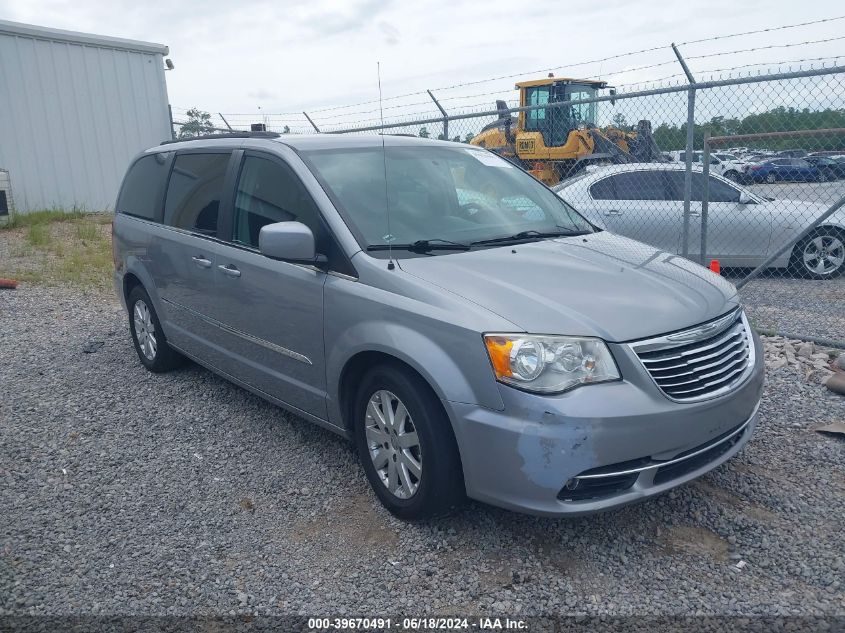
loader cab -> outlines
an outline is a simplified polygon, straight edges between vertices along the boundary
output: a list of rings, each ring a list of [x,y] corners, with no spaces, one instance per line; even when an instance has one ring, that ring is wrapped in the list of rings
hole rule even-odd
[[[596,125],[597,103],[577,103],[569,106],[525,111],[519,114],[519,130],[529,132],[541,132],[546,147],[558,147],[566,144],[570,132],[575,129]],[[588,100],[596,97],[598,90],[607,86],[606,82],[555,78],[544,79],[517,83],[516,87],[520,92],[520,106],[540,106],[553,103]]]

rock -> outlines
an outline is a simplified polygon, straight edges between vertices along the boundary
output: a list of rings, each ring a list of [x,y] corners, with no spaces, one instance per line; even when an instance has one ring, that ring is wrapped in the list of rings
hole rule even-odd
[[[824,381],[824,385],[831,391],[838,394],[845,395],[845,373],[837,372],[832,375]]]
[[[92,340],[83,345],[82,350],[85,353],[95,353],[104,346],[104,341],[96,341]]]
[[[815,351],[815,347],[813,343],[808,341],[800,344],[796,352],[797,356],[805,358],[810,358]]]
[[[786,358],[782,357],[778,357],[767,363],[768,367],[771,369],[777,369],[786,366],[787,362]]]
[[[836,367],[840,369],[845,370],[845,352],[841,352],[838,356],[835,362]]]

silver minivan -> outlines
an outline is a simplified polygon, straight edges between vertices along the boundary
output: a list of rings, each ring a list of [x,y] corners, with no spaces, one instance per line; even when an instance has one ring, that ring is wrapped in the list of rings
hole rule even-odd
[[[497,155],[468,145],[397,136],[303,136],[245,133],[166,143],[142,153],[130,166],[119,194],[114,225],[115,288],[128,311],[131,334],[141,363],[152,372],[167,371],[186,357],[282,407],[352,440],[377,497],[398,518],[419,519],[445,513],[467,497],[514,510],[548,516],[579,515],[640,501],[706,473],[738,452],[753,434],[764,379],[760,342],[741,309],[735,288],[721,277],[676,255],[597,229],[545,186]]]

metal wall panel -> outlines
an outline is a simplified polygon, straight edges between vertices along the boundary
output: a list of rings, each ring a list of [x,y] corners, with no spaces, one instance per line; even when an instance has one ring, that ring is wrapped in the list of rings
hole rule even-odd
[[[171,137],[163,58],[168,49],[160,45],[48,29],[0,21],[0,167],[9,171],[15,198],[15,210],[23,212],[46,208],[101,210],[113,208],[121,180],[131,158],[141,151]]]

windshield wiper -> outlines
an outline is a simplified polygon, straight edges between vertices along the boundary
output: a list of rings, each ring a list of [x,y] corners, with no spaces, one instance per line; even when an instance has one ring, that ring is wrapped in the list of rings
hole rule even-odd
[[[533,230],[527,230],[508,236],[475,241],[471,243],[471,246],[504,243],[536,238],[564,237],[568,237],[584,235],[590,233],[590,231],[567,230],[563,231],[544,232]]]
[[[380,244],[375,244],[367,246],[366,251],[380,251],[393,249],[424,253],[436,250],[470,250],[470,245],[463,243],[437,238],[435,239],[418,240],[412,243]]]

